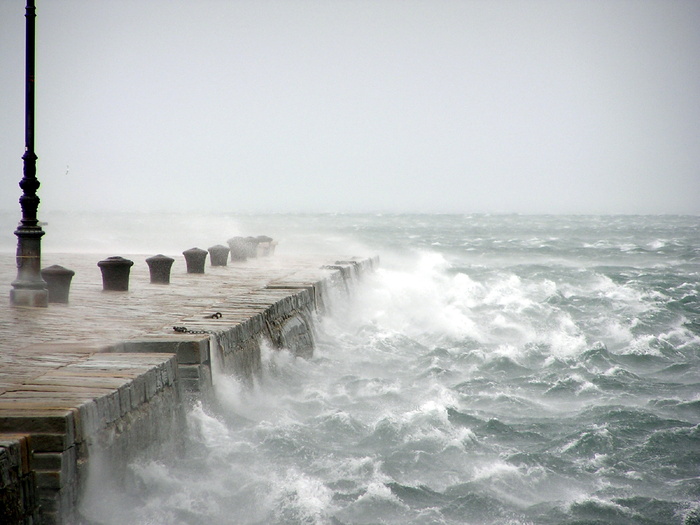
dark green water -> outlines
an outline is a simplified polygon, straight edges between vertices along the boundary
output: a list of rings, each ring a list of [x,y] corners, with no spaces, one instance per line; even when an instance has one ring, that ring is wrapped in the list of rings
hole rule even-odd
[[[176,462],[133,465],[132,492],[110,494],[86,506],[101,523],[382,524],[698,524],[700,515],[700,217],[347,216],[275,216],[221,217],[253,233],[267,233],[284,240],[279,250],[322,250],[342,254],[377,253],[383,258],[380,272],[360,284],[351,304],[337,303],[334,315],[320,320],[316,356],[307,362],[281,352],[265,352],[265,378],[250,391],[230,378],[220,378],[218,393],[222,408],[216,412],[196,406],[190,414],[192,455]]]

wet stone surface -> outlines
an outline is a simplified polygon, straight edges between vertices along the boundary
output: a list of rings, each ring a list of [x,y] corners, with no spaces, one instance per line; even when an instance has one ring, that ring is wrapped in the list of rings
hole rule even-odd
[[[216,323],[217,319],[203,319],[203,312],[212,310],[213,305],[230,302],[243,311],[255,307],[259,299],[253,291],[261,290],[268,284],[303,274],[302,280],[315,277],[320,279],[325,273],[321,268],[326,261],[320,257],[309,256],[295,258],[289,257],[259,258],[223,266],[208,267],[206,274],[188,274],[184,258],[175,254],[169,286],[151,284],[146,255],[124,254],[125,258],[133,260],[128,291],[103,291],[101,274],[96,262],[105,259],[98,254],[48,254],[42,256],[42,266],[57,264],[75,270],[68,304],[52,304],[47,308],[22,308],[9,306],[10,283],[17,277],[14,254],[0,254],[0,295],[7,298],[5,306],[0,306],[0,393],[30,378],[43,375],[49,370],[66,366],[110,346],[139,337],[172,335],[174,326],[184,319],[198,320],[202,325]]]

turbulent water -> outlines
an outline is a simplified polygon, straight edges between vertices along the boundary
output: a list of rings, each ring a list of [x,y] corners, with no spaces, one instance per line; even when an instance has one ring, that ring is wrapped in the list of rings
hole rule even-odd
[[[184,458],[131,465],[127,490],[100,493],[85,503],[85,516],[104,524],[529,524],[699,524],[700,518],[700,217],[415,215],[368,216],[310,216],[225,217],[282,240],[281,245],[376,253],[383,259],[380,271],[358,284],[351,300],[335,301],[333,314],[318,320],[318,346],[312,360],[297,359],[284,352],[265,350],[263,378],[250,389],[230,377],[217,377],[218,408],[195,406],[188,413],[190,446]]]

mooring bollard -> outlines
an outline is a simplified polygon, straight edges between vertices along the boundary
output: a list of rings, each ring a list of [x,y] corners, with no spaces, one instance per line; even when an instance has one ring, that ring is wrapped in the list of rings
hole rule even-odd
[[[247,254],[248,258],[257,258],[257,246],[259,242],[255,237],[250,236],[245,238]]]
[[[210,262],[212,266],[226,266],[227,264],[228,255],[230,251],[228,247],[221,245],[216,245],[208,249],[210,257]]]
[[[231,261],[247,261],[247,245],[246,240],[242,237],[233,237],[227,241],[228,246],[229,245],[231,257]]]
[[[257,248],[257,253],[259,257],[266,257],[270,255],[271,243],[273,239],[271,237],[262,235],[257,237],[256,239],[258,243]]]
[[[185,251],[182,253],[185,257],[187,269],[187,273],[196,273],[200,274],[204,272],[205,263],[208,252],[204,250],[195,247]]]
[[[146,261],[149,267],[150,275],[150,282],[153,284],[170,284],[170,275],[171,269],[174,259],[170,257],[160,254],[147,258]]]
[[[53,265],[41,270],[41,276],[47,284],[48,290],[48,302],[53,303],[68,303],[69,292],[72,278],[75,274],[75,272],[58,265]]]
[[[130,269],[134,262],[119,256],[113,256],[101,261],[97,263],[101,270],[103,282],[103,291],[128,291]]]

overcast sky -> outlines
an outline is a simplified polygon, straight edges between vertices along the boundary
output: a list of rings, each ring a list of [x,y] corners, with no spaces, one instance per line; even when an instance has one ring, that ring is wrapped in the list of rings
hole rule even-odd
[[[458,0],[310,0],[306,1],[224,0],[37,0],[36,148],[42,210],[140,210],[352,212],[700,213],[700,3],[696,0]],[[0,210],[18,210],[24,141],[24,0],[0,0]]]

